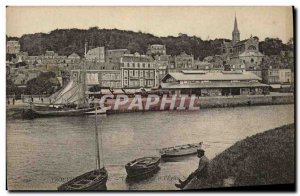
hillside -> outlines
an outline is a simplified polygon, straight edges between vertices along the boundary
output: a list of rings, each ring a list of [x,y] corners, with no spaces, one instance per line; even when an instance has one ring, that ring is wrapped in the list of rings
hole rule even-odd
[[[224,187],[224,181],[231,179],[232,186],[267,185],[272,184],[289,184],[294,183],[295,177],[295,158],[294,160],[295,155],[294,148],[295,142],[294,138],[295,134],[295,124],[290,124],[260,133],[238,142],[214,158],[211,162],[209,168],[209,177],[207,181],[194,184],[195,189],[218,187]]]
[[[7,40],[19,40],[20,42],[22,51],[28,51],[29,55],[35,55],[44,54],[46,50],[54,50],[60,55],[68,55],[75,52],[82,56],[84,52],[84,45],[86,40],[89,44],[89,48],[94,48],[100,46],[105,46],[109,49],[128,48],[132,53],[137,52],[142,54],[146,53],[148,45],[153,44],[165,44],[167,48],[168,54],[177,55],[184,51],[188,54],[193,54],[196,60],[198,58],[202,59],[207,56],[218,54],[220,45],[221,45],[223,39],[218,39],[205,41],[198,37],[194,36],[189,36],[185,34],[181,34],[177,37],[170,36],[166,37],[158,37],[148,33],[137,32],[114,29],[100,29],[97,27],[93,27],[87,30],[79,29],[60,29],[54,30],[49,33],[44,33],[26,34],[19,38],[13,37],[7,37]]]

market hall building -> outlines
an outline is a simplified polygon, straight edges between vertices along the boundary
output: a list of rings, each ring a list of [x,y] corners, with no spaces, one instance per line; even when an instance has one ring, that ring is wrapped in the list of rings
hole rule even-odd
[[[170,93],[180,95],[190,95],[194,94],[197,96],[219,96],[242,95],[260,95],[269,93],[269,85],[260,83],[261,78],[250,72],[234,71],[224,71],[218,72],[200,71],[184,70],[180,72],[169,73],[162,79],[162,83],[159,87],[163,90],[168,90]]]

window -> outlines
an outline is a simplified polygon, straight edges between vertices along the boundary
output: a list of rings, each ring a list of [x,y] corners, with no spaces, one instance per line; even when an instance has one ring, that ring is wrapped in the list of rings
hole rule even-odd
[[[138,77],[138,72],[140,71],[136,70],[135,71],[135,76]]]
[[[252,45],[251,44],[248,48],[248,50],[256,50],[256,47]]]
[[[150,71],[150,76],[151,78],[154,77],[153,72],[153,70]]]
[[[140,77],[143,77],[143,70],[140,70]]]
[[[126,76],[127,78],[128,74],[128,70],[124,70],[124,76]]]
[[[115,80],[115,74],[111,74],[111,80]]]
[[[255,62],[254,61],[253,57],[252,59],[251,57],[251,63]]]
[[[133,76],[133,70],[129,70],[129,76]]]

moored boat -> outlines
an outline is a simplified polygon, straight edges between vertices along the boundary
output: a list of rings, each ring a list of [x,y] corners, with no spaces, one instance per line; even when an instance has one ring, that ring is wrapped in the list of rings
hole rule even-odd
[[[127,173],[127,177],[130,178],[138,177],[141,176],[148,174],[155,171],[159,168],[160,158],[161,157],[143,157],[134,160],[126,164],[125,167]]]
[[[108,174],[106,169],[104,168],[99,169],[93,170],[79,176],[64,184],[58,187],[59,192],[60,191],[74,191],[79,190],[77,191],[88,190],[106,190],[106,183],[108,178]]]
[[[30,108],[27,115],[32,115],[32,117],[51,117],[68,116],[77,116],[84,115],[95,110],[94,108],[82,108],[78,109],[74,108],[59,109],[41,110],[37,110],[34,108],[31,109]]]
[[[100,114],[101,115],[102,114],[106,114],[106,110],[108,110],[104,107],[105,108],[96,108],[96,110],[89,111],[84,114],[91,115],[95,115],[97,112],[98,116]]]
[[[198,149],[202,147],[202,142],[198,143],[188,144],[171,147],[161,149],[160,152],[162,158],[166,158],[179,157],[183,156],[192,155],[197,153],[197,149]]]

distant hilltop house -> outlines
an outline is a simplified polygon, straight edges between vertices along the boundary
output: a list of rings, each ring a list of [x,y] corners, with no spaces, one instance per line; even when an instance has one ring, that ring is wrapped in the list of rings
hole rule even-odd
[[[6,46],[6,53],[9,54],[18,54],[20,51],[21,46],[20,45],[19,41],[7,41]]]
[[[68,56],[66,62],[67,63],[79,63],[81,58],[80,57],[77,53],[74,52]]]
[[[221,51],[222,55],[225,60],[229,60],[235,58],[241,59],[241,60],[248,66],[244,68],[247,70],[252,70],[255,68],[253,67],[258,67],[262,64],[264,56],[263,54],[259,52],[259,39],[256,37],[252,37],[252,36],[248,39],[240,41],[240,33],[238,29],[237,18],[235,17],[234,25],[234,29],[232,33],[232,41],[230,42],[225,42],[225,40],[221,46]]]
[[[150,55],[165,55],[167,54],[166,50],[166,46],[165,45],[157,44],[152,44],[154,45],[149,45],[147,51],[147,53],[145,54]]]

